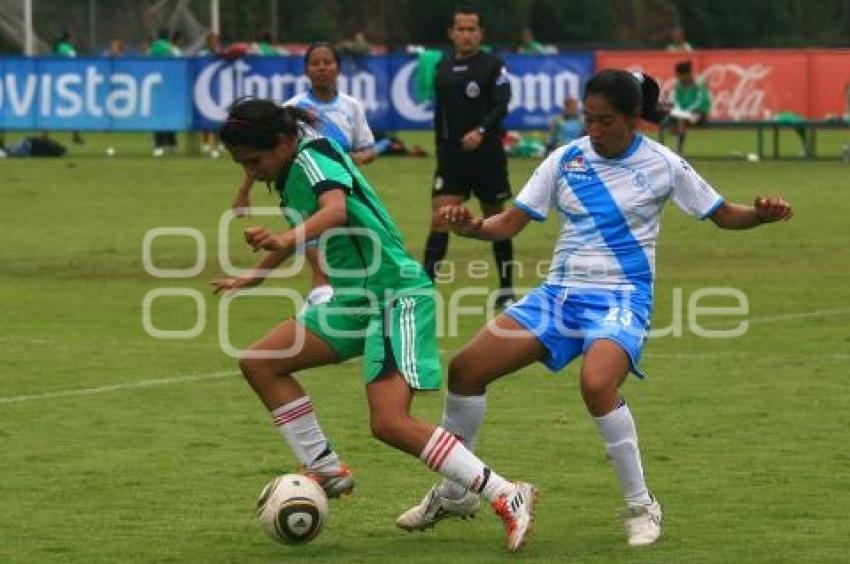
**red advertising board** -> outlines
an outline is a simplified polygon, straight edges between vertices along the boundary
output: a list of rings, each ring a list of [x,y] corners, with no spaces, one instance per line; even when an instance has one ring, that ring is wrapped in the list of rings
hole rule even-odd
[[[769,119],[778,112],[789,111],[814,119],[826,119],[842,115],[849,110],[846,91],[850,83],[850,50],[706,50],[689,53],[658,51],[597,51],[596,69],[615,68],[646,72],[657,78],[662,88],[662,96],[669,96],[674,83],[673,65],[682,60],[691,60],[698,76],[706,82],[712,95],[711,118],[729,120],[756,120]]]

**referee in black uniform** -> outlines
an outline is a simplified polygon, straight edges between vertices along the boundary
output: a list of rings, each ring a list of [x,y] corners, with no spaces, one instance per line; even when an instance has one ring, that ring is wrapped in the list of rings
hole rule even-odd
[[[480,50],[483,32],[480,13],[470,9],[459,9],[454,12],[452,26],[447,30],[454,47],[452,56],[444,56],[438,64],[435,79],[434,127],[436,139],[437,163],[432,192],[432,218],[423,264],[430,277],[434,278],[437,265],[447,254],[449,234],[448,226],[439,219],[438,211],[442,206],[463,203],[473,194],[478,198],[484,218],[503,212],[503,204],[511,195],[506,158],[501,142],[502,132],[501,121],[506,116],[511,94],[504,64],[500,59]],[[492,242],[494,256],[499,275],[500,289],[496,305],[503,308],[514,300],[512,285],[513,249],[511,240]]]

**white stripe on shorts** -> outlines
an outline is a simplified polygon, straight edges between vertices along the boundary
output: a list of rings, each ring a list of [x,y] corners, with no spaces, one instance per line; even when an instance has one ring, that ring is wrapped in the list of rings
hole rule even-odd
[[[400,318],[400,324],[402,332],[402,368],[412,387],[418,387],[419,383],[416,361],[415,346],[415,302],[412,298],[406,297],[400,299],[402,307]]]

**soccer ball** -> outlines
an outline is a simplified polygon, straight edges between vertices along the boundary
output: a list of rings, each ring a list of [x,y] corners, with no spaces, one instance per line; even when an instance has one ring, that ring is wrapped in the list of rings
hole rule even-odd
[[[329,512],[327,496],[322,488],[313,480],[301,474],[287,474],[275,478],[263,488],[256,505],[256,514],[265,532],[273,539],[284,544],[301,544],[313,540],[324,528]]]

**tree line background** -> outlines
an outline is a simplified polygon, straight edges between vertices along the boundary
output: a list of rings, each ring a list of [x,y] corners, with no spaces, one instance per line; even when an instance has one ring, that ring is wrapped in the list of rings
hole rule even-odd
[[[263,30],[270,32],[277,43],[345,40],[362,30],[370,42],[401,50],[408,44],[447,45],[446,31],[453,9],[460,4],[479,8],[484,18],[488,44],[508,49],[517,44],[523,26],[532,29],[538,40],[565,48],[643,48],[664,47],[672,27],[682,25],[690,42],[697,48],[850,46],[850,0],[471,0],[467,2],[445,0],[220,0],[221,35],[224,43],[255,40]],[[182,28],[190,42],[199,40],[199,34],[209,26],[209,0],[34,0],[35,29],[47,43],[67,29],[74,33],[82,53],[93,53],[116,37],[130,45],[149,40],[161,27]],[[19,51],[8,29],[0,39],[0,51]],[[0,0],[4,5],[17,6],[21,0]]]

